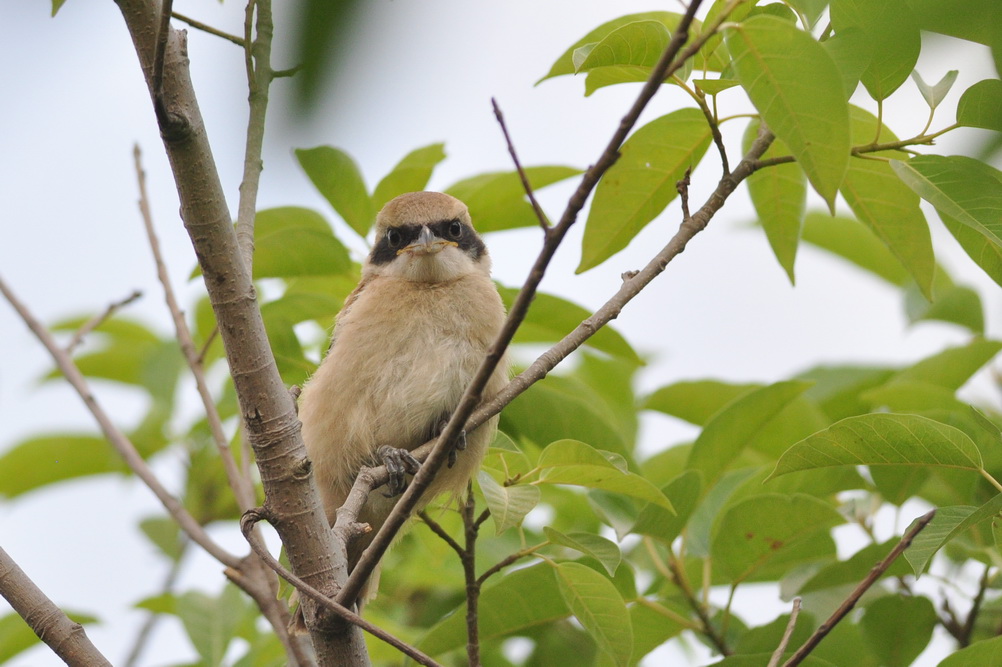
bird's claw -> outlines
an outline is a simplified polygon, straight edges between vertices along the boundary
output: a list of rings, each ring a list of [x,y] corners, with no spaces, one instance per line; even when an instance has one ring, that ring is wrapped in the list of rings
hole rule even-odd
[[[387,483],[388,492],[383,494],[386,497],[391,498],[401,494],[406,489],[406,474],[416,474],[420,468],[420,463],[408,450],[386,446],[382,446],[377,450],[377,454],[388,471],[389,479]]]
[[[450,470],[456,463],[458,459],[458,451],[465,451],[467,447],[467,440],[465,429],[460,431],[453,448],[449,450],[447,465]],[[439,425],[439,434],[443,431],[448,422],[448,419],[443,419]]]

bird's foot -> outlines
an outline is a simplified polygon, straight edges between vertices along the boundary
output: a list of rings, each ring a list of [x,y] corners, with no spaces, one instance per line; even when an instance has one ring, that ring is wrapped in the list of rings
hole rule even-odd
[[[406,489],[406,474],[416,474],[420,468],[420,463],[408,450],[386,446],[381,446],[377,451],[377,455],[385,466],[389,475],[388,492],[383,494],[386,497],[391,498],[401,494]]]
[[[447,464],[449,468],[452,468],[458,460],[458,451],[465,451],[467,447],[467,440],[465,429],[460,431],[453,448],[449,451]],[[444,418],[440,421],[438,431],[439,435],[445,428],[449,420],[448,418]]]

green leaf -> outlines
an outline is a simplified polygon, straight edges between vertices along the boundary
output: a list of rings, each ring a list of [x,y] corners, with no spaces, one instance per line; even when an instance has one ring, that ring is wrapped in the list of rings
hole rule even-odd
[[[996,79],[987,79],[979,82],[967,89],[961,97],[957,109],[957,123],[963,126],[1002,131],[1002,80]]]
[[[748,393],[738,398],[723,408],[709,421],[692,446],[686,469],[700,471],[705,489],[712,487],[727,468],[744,448],[779,412],[808,388],[811,383],[787,380]]]
[[[538,504],[541,493],[537,487],[529,485],[504,486],[495,481],[488,472],[481,470],[477,478],[486,501],[496,528],[496,535],[500,535],[509,528],[520,526],[526,515]]]
[[[576,272],[580,273],[600,264],[623,248],[678,195],[676,184],[691,169],[699,163],[711,140],[711,132],[701,112],[696,109],[687,108],[678,110],[654,120],[635,131],[621,147],[620,157],[598,184],[586,224],[582,246],[582,258]]]
[[[952,285],[943,289],[935,288],[935,299],[931,304],[915,290],[910,289],[906,291],[906,313],[911,324],[921,321],[940,321],[952,323],[965,327],[973,333],[980,335],[984,333],[984,311],[980,296],[977,291],[965,286]],[[938,271],[937,276],[941,275],[943,271]]]
[[[628,665],[632,650],[633,637],[629,614],[620,594],[609,580],[585,565],[574,562],[563,562],[555,565],[557,583],[562,597],[573,614],[602,650],[612,657],[616,665]]]
[[[220,665],[241,621],[248,611],[250,603],[243,598],[243,594],[235,586],[227,584],[218,598],[194,591],[186,593],[177,599],[177,612],[193,645],[206,665]]]
[[[515,335],[513,342],[517,344],[552,343],[558,342],[593,314],[589,310],[555,295],[537,292],[525,319]],[[585,345],[591,348],[638,365],[643,363],[641,358],[625,339],[611,327],[605,325],[586,341]],[[498,287],[498,289],[506,308],[510,309],[520,290],[515,288]]]
[[[604,23],[591,31],[568,48],[555,62],[547,74],[540,79],[537,84],[552,77],[570,74],[574,74],[577,70],[574,63],[574,55],[582,47],[589,44],[596,44],[600,42],[611,33],[628,24],[640,21],[656,20],[665,25],[669,30],[674,30],[682,16],[674,12],[658,11],[653,11],[626,15]]]
[[[794,445],[782,455],[769,479],[795,471],[846,465],[905,465],[938,466],[979,471],[983,466],[980,453],[971,438],[958,429],[917,415],[891,414],[869,414],[846,418]]]
[[[377,185],[372,196],[372,202],[374,210],[379,210],[389,201],[399,195],[410,192],[421,191],[425,189],[436,166],[445,159],[444,144],[436,143],[415,150],[406,155]]]
[[[255,217],[255,258],[253,270],[254,278],[309,276],[340,274],[349,271],[352,265],[347,249],[336,239],[330,226],[320,214],[313,210],[297,207],[283,207],[259,211]]]
[[[0,456],[0,495],[9,498],[58,482],[81,477],[114,472],[125,472],[126,468],[105,439],[96,436],[64,434],[29,438],[9,449]]]
[[[670,499],[675,510],[674,514],[651,502],[642,508],[630,532],[657,538],[670,545],[682,532],[696,507],[701,494],[700,474],[694,471],[685,471],[661,489],[664,495]]]
[[[835,195],[847,169],[850,150],[850,125],[842,78],[837,67],[823,47],[812,37],[779,18],[764,15],[754,17],[742,24],[724,31],[727,46],[732,55],[737,76],[767,125],[789,148],[803,169],[812,185],[833,211]]]
[[[485,641],[509,635],[525,629],[549,623],[567,617],[570,613],[557,585],[554,568],[546,564],[540,564],[508,572],[493,585],[488,585],[481,593],[479,611],[479,627],[481,640]],[[435,656],[466,645],[465,603],[432,628],[418,643],[418,647],[430,655]],[[526,591],[532,591],[533,595],[525,595]]]
[[[658,389],[644,399],[640,405],[640,409],[655,410],[700,426],[705,425],[711,417],[727,404],[754,389],[760,389],[763,385],[753,384],[734,384],[716,380],[699,380],[697,381],[681,381]]]
[[[985,236],[996,247],[1002,246],[1002,173],[977,160],[961,156],[922,155],[907,161],[892,161],[891,165],[902,181],[941,212],[974,229]]]
[[[796,162],[774,165],[751,174],[747,180],[750,195],[759,221],[764,229],[774,254],[790,280],[791,284],[795,283],[794,266],[806,205],[807,186],[804,171]],[[758,133],[760,122],[753,120],[747,127],[743,142],[743,150],[747,152]],[[790,154],[789,149],[777,138],[762,157],[763,159]]]
[[[808,24],[807,28],[813,27],[829,4],[829,0],[789,0],[788,4],[802,14],[808,19]]]
[[[948,348],[922,360],[896,373],[888,382],[921,382],[935,384],[955,391],[965,384],[975,373],[992,359],[1002,348],[1002,342],[977,339],[966,345]]]
[[[935,259],[928,225],[919,205],[919,199],[911,189],[903,184],[886,161],[869,158],[903,159],[906,155],[899,151],[882,151],[865,157],[852,157],[840,191],[858,219],[870,227],[909,272],[928,299],[932,301],[932,284],[935,272]],[[850,107],[854,142],[860,144],[869,143],[878,137],[880,127],[879,142],[894,141],[898,139],[885,127],[881,127],[877,118],[868,112],[857,107]]]
[[[716,484],[706,489],[702,500],[693,513],[686,527],[688,541],[687,548],[688,555],[698,558],[708,558],[710,554],[711,537],[718,519],[737,491],[741,487],[759,472],[758,468],[751,467],[725,472]]]
[[[537,466],[542,470],[538,483],[555,484],[568,484],[609,491],[654,503],[670,511],[674,511],[670,502],[659,489],[641,476],[621,470],[607,455],[582,442],[571,440],[559,440],[547,446],[541,454]]]
[[[342,150],[327,145],[308,149],[296,149],[295,154],[301,166],[314,185],[346,223],[361,236],[365,236],[374,222],[376,210],[366,188],[362,174],[354,160]]]
[[[931,109],[935,109],[945,97],[955,82],[958,74],[958,70],[953,70],[949,71],[943,76],[939,82],[931,86],[925,82],[917,70],[914,70],[911,75],[926,102]]]
[[[951,654],[939,663],[937,667],[1002,667],[1002,637],[995,637],[974,643]]]
[[[840,31],[822,44],[837,67],[842,79],[845,99],[849,99],[855,91],[863,74],[870,65],[872,58],[872,49],[870,41],[865,32],[856,28],[847,28]]]
[[[776,494],[761,494],[742,500],[728,509],[715,528],[711,550],[714,566],[734,584],[747,579],[776,560],[784,559],[793,550],[820,534],[826,537],[830,528],[843,522],[841,515],[830,505],[810,496],[799,494],[788,496]]]
[[[1002,247],[993,243],[989,238],[982,234],[973,227],[963,224],[941,211],[937,211],[942,222],[972,260],[984,270],[986,274],[1000,286],[1002,286]]]
[[[857,583],[865,579],[875,565],[882,561],[898,543],[898,538],[882,543],[868,545],[843,561],[838,561],[822,568],[797,590],[797,594],[802,596],[815,591]],[[880,576],[885,577],[894,577],[907,575],[910,571],[908,564],[899,558]]]
[[[976,525],[990,521],[1002,511],[1002,494],[998,494],[980,507],[962,506],[940,507],[931,522],[917,535],[912,544],[904,553],[916,576],[920,576],[925,570],[935,553],[955,538]]]
[[[572,56],[576,73],[609,66],[624,66],[643,67],[649,71],[657,63],[671,39],[671,30],[660,20],[639,20],[616,28],[596,43],[579,47]]]
[[[51,0],[51,16],[55,17],[57,13],[67,0]]]
[[[870,64],[861,79],[871,96],[878,101],[888,98],[906,79],[915,67],[921,47],[919,28],[905,0],[882,0],[878,3],[867,0],[832,0],[830,11],[831,21],[836,33],[851,28],[862,30],[868,36],[872,53]]]
[[[181,539],[180,529],[176,521],[168,517],[162,516],[144,518],[140,523],[140,528],[147,538],[160,549],[162,553],[175,562],[179,561],[184,551],[185,541]]]
[[[539,225],[538,219],[525,193],[524,187],[517,171],[486,173],[462,180],[447,188],[446,192],[460,199],[467,205],[474,225],[480,233],[484,233]],[[564,166],[536,166],[523,169],[534,192],[554,183],[579,175],[582,170]]]
[[[36,645],[41,641],[28,624],[16,612],[0,616],[0,663],[5,663],[10,659],[22,652]],[[97,618],[90,615],[73,612],[67,612],[67,616],[74,622],[82,624],[92,624],[98,622]]]
[[[700,91],[708,95],[716,95],[726,90],[734,87],[740,85],[738,81],[734,79],[723,79],[725,78],[709,79],[704,78],[702,79],[693,79],[692,83]]]
[[[890,595],[878,599],[867,605],[865,613],[860,623],[863,634],[871,650],[875,652],[882,664],[888,667],[909,667],[928,644],[939,619],[931,601],[927,597],[917,596]]]
[[[598,561],[611,577],[615,576],[617,570],[622,559],[621,551],[616,543],[591,533],[575,532],[566,534],[548,526],[544,526],[543,530],[546,537],[552,544],[561,545],[575,550]]]
[[[908,281],[909,275],[900,262],[869,228],[856,220],[840,216],[830,216],[825,213],[808,213],[804,221],[802,236],[803,240],[838,256],[896,286],[904,286]]]

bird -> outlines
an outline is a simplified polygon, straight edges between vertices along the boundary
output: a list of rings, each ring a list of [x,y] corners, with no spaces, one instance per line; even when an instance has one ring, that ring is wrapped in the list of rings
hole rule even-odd
[[[385,520],[405,485],[406,474],[416,473],[419,464],[409,451],[440,434],[505,321],[506,311],[491,275],[491,258],[462,201],[444,193],[424,191],[403,194],[386,203],[376,216],[374,243],[362,267],[360,281],[337,315],[327,354],[303,388],[298,402],[302,434],[328,520],[332,526],[361,466],[386,464],[391,476],[388,492],[378,489],[370,493],[358,519],[372,529],[348,546],[349,572]],[[466,451],[450,453],[449,466],[440,469],[417,509],[446,492],[461,498],[497,430],[496,417],[458,439]],[[507,385],[509,373],[506,354],[484,387],[483,396],[491,397]],[[374,572],[360,598],[361,602],[374,597],[379,572]]]

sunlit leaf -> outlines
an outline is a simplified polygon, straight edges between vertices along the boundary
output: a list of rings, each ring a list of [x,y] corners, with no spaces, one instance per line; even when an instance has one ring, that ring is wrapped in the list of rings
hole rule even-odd
[[[904,553],[916,576],[921,575],[936,552],[952,540],[977,524],[989,521],[1002,511],[1002,494],[998,494],[980,507],[966,506],[939,507],[932,521],[917,535],[912,544]]]
[[[986,79],[975,84],[966,90],[959,101],[957,109],[957,123],[963,126],[981,128],[998,131],[1002,131],[1002,82],[998,79]]]
[[[374,221],[376,211],[365,184],[360,170],[352,158],[342,150],[327,145],[308,149],[296,149],[295,154],[301,166],[314,185],[346,223],[360,235],[364,236],[369,230]]]
[[[124,464],[105,439],[93,436],[65,434],[33,437],[17,444],[0,455],[0,495],[11,498],[56,482],[82,477],[113,472],[125,472]]]
[[[40,643],[40,639],[20,615],[15,612],[0,616],[0,663],[4,663],[24,651]],[[67,615],[72,621],[82,624],[91,624],[99,622],[96,617],[72,611],[66,611]]]
[[[655,20],[641,20],[628,23],[613,30],[596,43],[579,48],[572,56],[576,73],[607,66],[638,66],[650,68],[656,65],[671,38],[671,31],[663,22]],[[582,49],[588,50],[582,54]]]
[[[328,222],[318,212],[298,207],[283,207],[259,211],[255,217],[255,259],[253,267],[254,278],[281,277],[341,274],[351,269],[351,261],[347,250],[335,236]]]
[[[850,146],[850,132],[848,112],[841,75],[828,53],[813,37],[778,18],[763,14],[724,31],[727,45],[732,55],[737,76],[767,125],[790,149],[818,193],[833,209],[835,195],[847,169]]]
[[[481,489],[483,493],[496,528],[496,535],[499,535],[509,528],[520,525],[525,516],[538,504],[541,495],[538,487],[527,485],[504,486],[495,481],[488,472],[481,470],[477,477]]]
[[[662,491],[671,501],[676,512],[672,513],[651,502],[642,508],[630,532],[658,538],[669,544],[682,532],[696,506],[702,491],[699,472],[686,471],[662,488]]]
[[[988,276],[998,285],[1002,287],[1002,248],[975,228],[964,224],[940,210],[936,211],[944,225],[974,262],[983,269]]]
[[[701,426],[706,424],[708,420],[724,406],[738,397],[762,386],[757,384],[734,384],[716,380],[699,380],[695,381],[681,381],[658,389],[641,401],[641,409],[655,410]]]
[[[575,532],[566,534],[546,525],[543,530],[546,537],[552,544],[561,545],[573,549],[593,558],[601,564],[610,577],[614,576],[622,559],[621,551],[616,543],[591,533]]]
[[[850,27],[841,30],[831,38],[822,43],[839,70],[843,84],[846,99],[850,98],[858,86],[861,77],[870,65],[872,58],[872,48],[871,43],[864,31],[860,29]]]
[[[622,146],[620,157],[598,184],[588,218],[582,243],[582,258],[576,272],[582,272],[598,265],[623,248],[678,195],[677,182],[683,178],[686,172],[698,164],[711,140],[711,132],[701,112],[696,109],[687,108],[678,110],[654,120],[635,131]]]
[[[443,143],[437,143],[428,146],[416,149],[404,157],[377,185],[372,196],[373,209],[378,210],[389,201],[398,195],[410,192],[421,191],[425,189],[434,169],[446,156]]]
[[[993,637],[972,644],[953,653],[940,662],[937,667],[1002,667],[1002,637]]]
[[[939,619],[931,601],[927,597],[919,596],[889,595],[869,603],[860,624],[868,645],[881,660],[881,664],[890,667],[908,667],[928,645]]]
[[[614,659],[616,665],[628,665],[633,646],[632,626],[625,603],[613,584],[607,579],[590,568],[575,562],[556,563],[556,578],[561,595],[570,610],[599,646]]]
[[[871,63],[860,79],[874,100],[883,100],[896,90],[908,77],[914,68],[921,46],[919,28],[905,0],[882,0],[878,3],[867,0],[832,0],[830,12],[831,21],[836,33],[849,28],[860,29],[868,36],[872,52]]]

